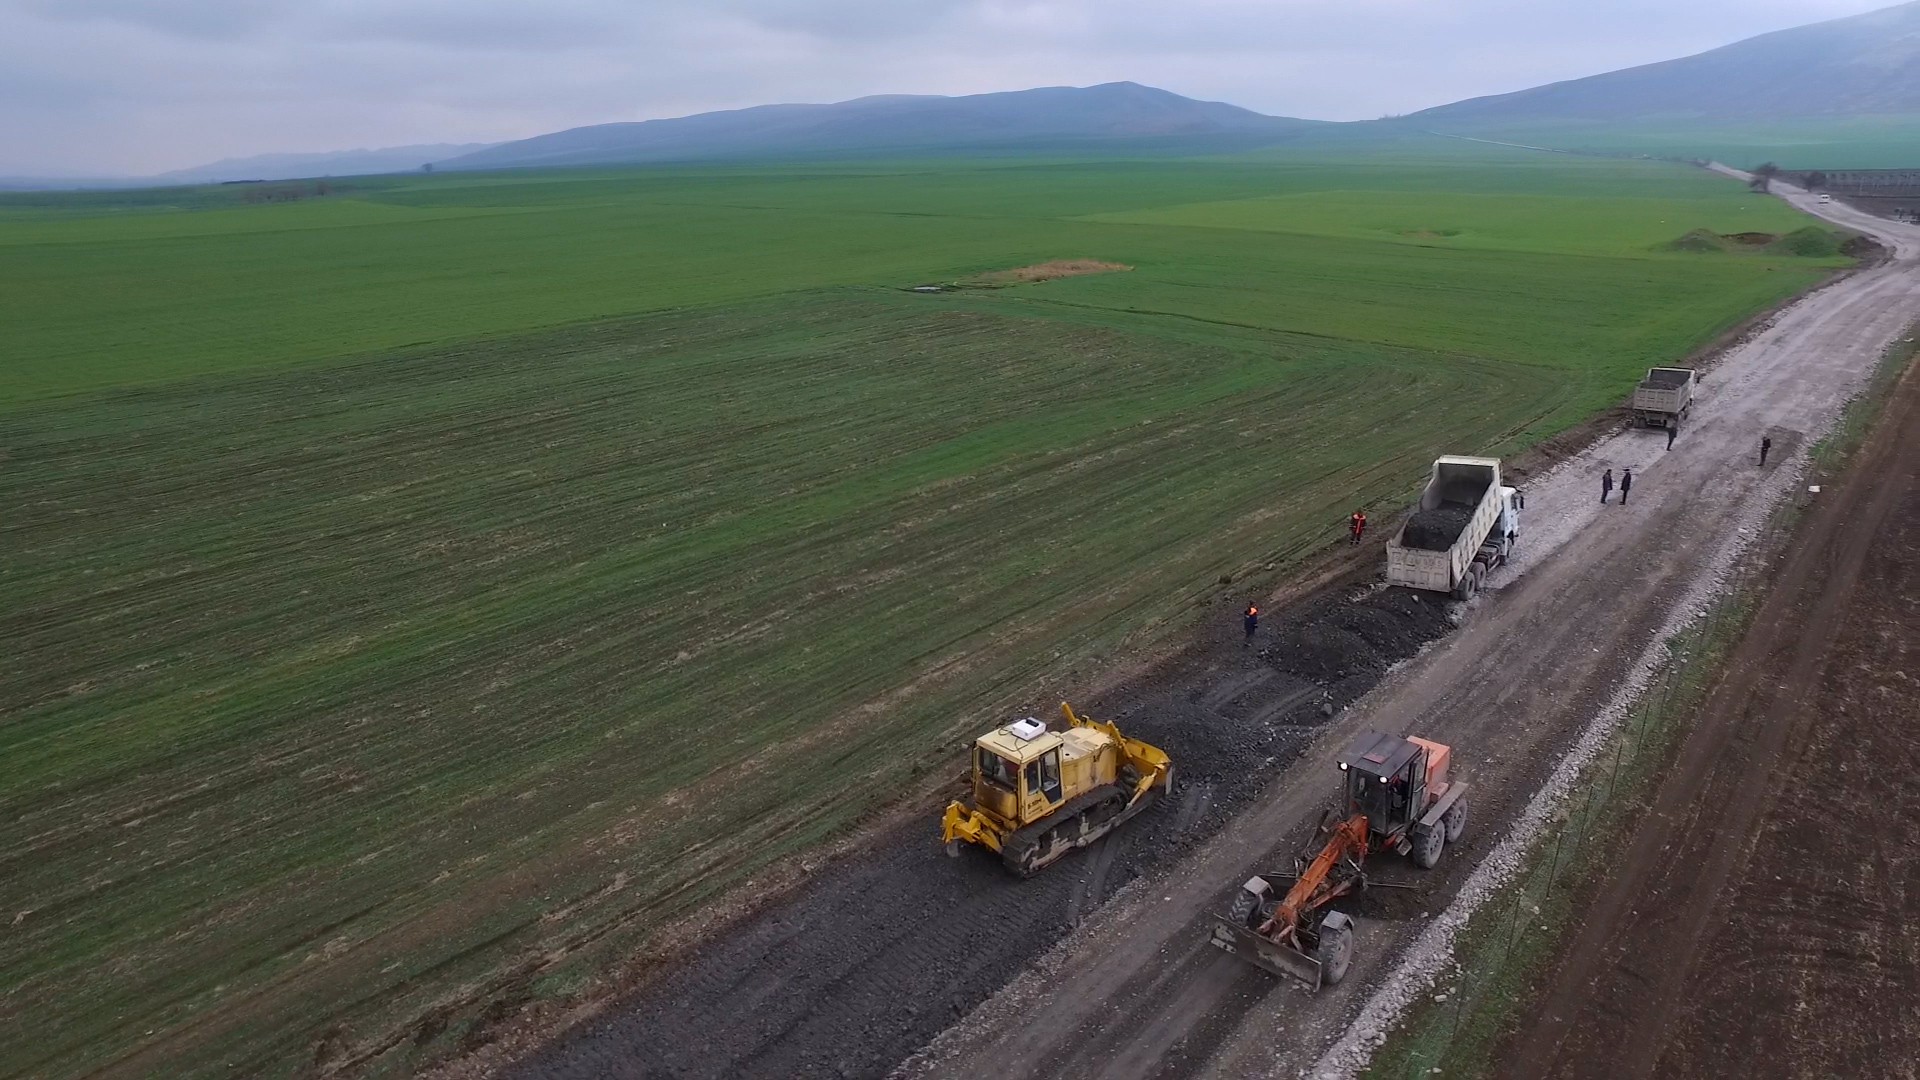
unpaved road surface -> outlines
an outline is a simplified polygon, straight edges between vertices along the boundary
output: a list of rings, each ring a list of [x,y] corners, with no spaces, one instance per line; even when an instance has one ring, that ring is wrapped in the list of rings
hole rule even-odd
[[[1920,1066],[1920,773],[1920,366],[1900,383],[1878,428],[1842,486],[1819,495],[1780,568],[1771,593],[1656,793],[1650,811],[1575,932],[1546,994],[1503,1059],[1512,1077],[1762,1076],[1792,1078],[1917,1076]]]
[[[932,809],[882,835],[869,851],[820,870],[799,892],[738,926],[618,1007],[518,1066],[515,1075],[540,1078],[880,1076],[1006,984],[1125,884],[1170,864],[1257,796],[1272,772],[1298,755],[1329,716],[1376,685],[1389,669],[1452,629],[1450,601],[1404,590],[1348,584],[1265,621],[1251,646],[1242,640],[1236,597],[1223,596],[1209,635],[1184,654],[1082,706],[1174,755],[1176,794],[1101,843],[1023,883],[982,852],[945,858]],[[956,747],[955,771],[964,766],[964,751]]]
[[[903,826],[710,944],[635,996],[510,1070],[516,1076],[882,1076],[948,1028],[905,1072],[1045,1076],[1249,1075],[1311,1064],[1429,911],[1438,910],[1639,653],[1697,574],[1698,559],[1792,479],[1785,465],[1838,410],[1884,347],[1920,306],[1920,231],[1886,237],[1901,259],[1806,298],[1725,360],[1700,391],[1693,421],[1670,453],[1657,433],[1628,433],[1606,440],[1553,475],[1530,485],[1519,559],[1468,612],[1465,628],[1381,681],[1383,670],[1447,628],[1432,606],[1391,590],[1348,590],[1264,628],[1260,648],[1242,650],[1226,596],[1216,638],[1089,705],[1173,753],[1180,785],[1169,800],[1113,837],[1025,882],[1010,881],[989,859],[940,857],[932,820]],[[1346,985],[1312,999],[1206,946],[1207,916],[1250,871],[1283,864],[1333,791],[1332,754],[1361,726],[1449,740],[1475,793],[1469,834],[1432,874],[1394,868],[1422,888],[1362,909],[1361,955]],[[1607,466],[1637,474],[1631,505],[1599,506],[1597,475]],[[1772,434],[1776,453],[1765,470],[1751,460],[1760,434]]]
[[[1829,205],[1818,210],[1883,240],[1895,258],[1805,298],[1724,359],[1700,389],[1693,419],[1670,452],[1659,434],[1626,432],[1601,442],[1528,490],[1521,563],[1478,602],[1462,631],[1406,668],[1336,721],[1255,805],[1162,880],[1109,905],[1040,971],[1021,980],[950,1032],[913,1066],[922,1073],[1126,1077],[1293,1075],[1312,1067],[1420,927],[1423,913],[1437,912],[1498,836],[1500,821],[1521,806],[1630,670],[1698,576],[1794,479],[1790,463],[1832,419],[1888,345],[1920,311],[1920,231]],[[1359,959],[1343,986],[1313,997],[1261,974],[1207,945],[1208,920],[1250,871],[1285,865],[1334,789],[1333,754],[1363,727],[1433,737],[1456,747],[1457,768],[1473,785],[1473,825],[1431,874],[1393,866],[1394,877],[1422,882],[1425,889],[1386,918],[1361,918]],[[1600,505],[1598,475],[1632,467],[1636,480],[1629,505]],[[1764,469],[1754,460],[1760,436],[1771,435],[1775,454]]]

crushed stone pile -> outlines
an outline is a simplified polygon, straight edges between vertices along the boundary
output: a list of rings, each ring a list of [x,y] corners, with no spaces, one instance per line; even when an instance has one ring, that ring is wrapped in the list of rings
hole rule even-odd
[[[1455,502],[1447,502],[1432,510],[1421,510],[1412,515],[1403,533],[1402,542],[1407,546],[1424,550],[1443,551],[1451,547],[1465,529],[1472,517],[1474,505]]]
[[[1346,705],[1376,684],[1389,667],[1416,654],[1422,646],[1446,634],[1453,626],[1445,596],[1392,586],[1371,589],[1363,598],[1319,604],[1302,618],[1277,627],[1273,643],[1261,651],[1261,659],[1286,674],[1327,687],[1335,705]]]
[[[1650,372],[1640,385],[1649,389],[1673,389],[1685,384],[1689,376],[1687,372],[1674,369],[1658,369]]]

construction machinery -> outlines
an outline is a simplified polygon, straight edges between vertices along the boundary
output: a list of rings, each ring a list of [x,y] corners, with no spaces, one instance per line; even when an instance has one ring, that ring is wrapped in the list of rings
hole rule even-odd
[[[1399,532],[1387,541],[1387,583],[1449,594],[1458,600],[1470,600],[1478,593],[1491,571],[1506,562],[1518,540],[1520,517],[1526,501],[1519,491],[1502,483],[1501,462],[1495,458],[1444,456],[1435,460],[1421,499]]]
[[[1644,380],[1637,384],[1631,404],[1634,425],[1640,427],[1675,428],[1688,416],[1698,375],[1695,369],[1682,367],[1650,367]]]
[[[1007,869],[1026,878],[1076,848],[1093,843],[1144,808],[1152,791],[1171,789],[1173,773],[1168,756],[1158,748],[1123,735],[1116,726],[1077,715],[1066,702],[1061,704],[1067,728],[1056,732],[1031,716],[977,738],[972,753],[973,807],[955,800],[945,811],[942,829],[948,855],[958,856],[964,844],[976,844],[998,852]]]
[[[1329,907],[1336,900],[1367,887],[1366,866],[1369,855],[1386,850],[1408,855],[1423,870],[1436,865],[1447,842],[1459,839],[1466,825],[1466,783],[1451,780],[1451,748],[1435,742],[1368,731],[1361,733],[1339,760],[1343,783],[1341,808],[1327,813],[1316,836],[1325,838],[1313,858],[1297,857],[1295,873],[1253,876],[1237,891],[1226,917],[1216,917],[1211,939],[1215,945],[1272,973],[1296,977],[1313,989],[1338,983],[1346,974],[1354,953],[1354,926],[1350,916]],[[1275,896],[1274,880],[1293,882],[1283,895]]]

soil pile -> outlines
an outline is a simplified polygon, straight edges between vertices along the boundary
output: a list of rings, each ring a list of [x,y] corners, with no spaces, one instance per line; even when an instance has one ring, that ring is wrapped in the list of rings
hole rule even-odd
[[[1465,529],[1472,518],[1474,505],[1455,502],[1447,502],[1434,509],[1417,511],[1409,520],[1402,535],[1402,541],[1406,546],[1431,551],[1444,551],[1451,547]]]
[[[1685,384],[1689,376],[1687,372],[1677,369],[1653,369],[1642,382],[1642,386],[1651,389],[1673,389]]]
[[[1327,688],[1332,705],[1344,706],[1375,685],[1390,666],[1416,654],[1424,645],[1443,636],[1452,626],[1447,600],[1440,595],[1395,587],[1379,587],[1356,599],[1323,603],[1296,622],[1280,628],[1273,645],[1261,651],[1261,658],[1282,672]]]

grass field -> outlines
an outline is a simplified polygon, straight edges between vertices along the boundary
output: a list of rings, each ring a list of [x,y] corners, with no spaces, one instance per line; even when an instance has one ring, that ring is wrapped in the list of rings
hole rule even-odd
[[[1558,121],[1551,123],[1484,124],[1446,128],[1447,132],[1530,145],[1607,154],[1644,155],[1692,160],[1709,159],[1748,169],[1768,161],[1793,170],[1910,169],[1920,160],[1920,116],[1893,114],[1864,116],[1775,119],[1760,122],[1681,120],[1665,121]]]
[[[1437,153],[1145,162],[956,163],[385,179],[317,200],[237,207],[222,192],[0,201],[0,301],[9,331],[0,377],[0,718],[1,1073],[7,1076],[290,1075],[315,1067],[398,1073],[458,1051],[523,1000],[575,993],[601,965],[777,857],[845,831],[934,767],[987,718],[1068,698],[1104,661],[1180,626],[1226,575],[1259,583],[1328,543],[1355,503],[1390,513],[1438,451],[1514,451],[1616,401],[1646,363],[1674,358],[1829,271],[1832,261],[1662,251],[1689,230],[1788,232],[1806,222],[1731,183],[1665,165],[1558,161],[1450,146]],[[1131,271],[925,296],[902,290],[1055,258],[1109,259]]]

